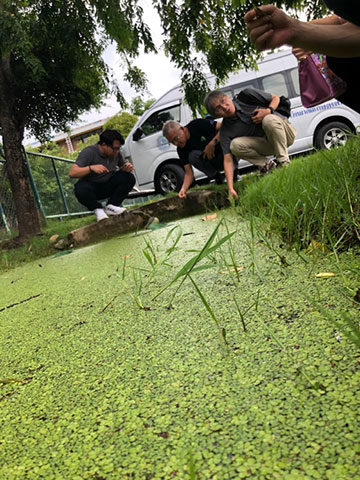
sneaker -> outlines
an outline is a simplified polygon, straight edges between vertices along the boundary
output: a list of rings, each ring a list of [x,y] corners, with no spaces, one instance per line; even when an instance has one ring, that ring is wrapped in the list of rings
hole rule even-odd
[[[100,208],[96,208],[94,211],[94,213],[96,217],[97,222],[99,222],[105,219],[109,218],[107,214],[105,213],[104,209]]]
[[[117,206],[111,204],[107,204],[105,208],[105,211],[107,215],[118,215],[123,214],[126,210],[126,208]]]
[[[275,168],[276,168],[277,165],[275,161],[271,159],[266,162],[266,163],[260,170],[260,175],[262,176],[267,174]]]
[[[290,160],[285,161],[280,163],[277,163],[277,168],[287,167],[290,164]]]

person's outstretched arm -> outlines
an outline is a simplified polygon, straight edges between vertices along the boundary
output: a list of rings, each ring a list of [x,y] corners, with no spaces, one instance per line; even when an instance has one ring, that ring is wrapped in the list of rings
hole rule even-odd
[[[287,15],[283,11],[272,5],[264,5],[259,8],[266,14],[261,16],[255,9],[250,10],[244,17],[249,33],[251,40],[259,51],[276,48],[285,45],[300,48],[306,51],[313,51],[337,57],[346,57],[348,58],[360,56],[360,27],[354,25],[349,22],[333,24],[314,22],[302,22]]]
[[[184,166],[185,174],[183,184],[178,194],[179,198],[186,198],[188,189],[189,189],[192,184],[194,180],[194,176],[192,167],[189,163]]]

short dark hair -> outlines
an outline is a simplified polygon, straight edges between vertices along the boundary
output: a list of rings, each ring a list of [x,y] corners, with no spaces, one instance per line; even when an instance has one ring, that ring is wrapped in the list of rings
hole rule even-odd
[[[123,137],[119,131],[114,129],[106,129],[108,130],[104,130],[100,135],[98,143],[102,144],[104,143],[109,146],[112,146],[114,141],[118,140],[122,146],[125,142]]]

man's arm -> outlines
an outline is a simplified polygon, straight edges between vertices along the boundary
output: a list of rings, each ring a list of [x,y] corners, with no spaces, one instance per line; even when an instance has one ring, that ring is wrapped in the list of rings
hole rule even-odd
[[[224,154],[224,170],[227,183],[229,197],[230,201],[232,199],[237,199],[238,197],[237,192],[234,190],[233,185],[234,166],[233,157],[231,153],[226,153],[228,154]]]
[[[100,164],[94,165],[88,165],[83,167],[79,167],[76,163],[70,168],[69,175],[72,178],[81,178],[85,177],[91,173],[98,173],[96,174],[107,173],[109,170],[105,166]]]
[[[188,189],[189,189],[192,184],[194,180],[194,176],[192,166],[189,164],[184,165],[185,173],[183,184],[178,194],[179,198],[186,198]]]
[[[277,95],[272,95],[272,98],[267,108],[262,108],[254,109],[253,113],[254,113],[253,117],[252,118],[253,122],[257,124],[261,123],[266,115],[268,115],[272,113],[272,109],[275,110],[278,108],[280,101],[280,97],[276,96]]]
[[[287,15],[281,10],[272,5],[264,5],[260,8],[265,15],[258,16],[255,9],[248,11],[244,18],[245,19],[251,40],[259,51],[276,48],[283,45],[287,45],[300,48],[306,51],[313,51],[337,57],[344,57],[348,58],[360,56],[360,27],[347,22],[342,24],[335,24],[307,22],[302,22]]]
[[[234,167],[233,157],[230,151],[230,145],[231,141],[230,137],[226,134],[226,124],[224,120],[221,126],[220,133],[220,138],[222,150],[224,154],[224,171],[227,183],[228,191],[229,195],[229,199],[236,199],[239,197],[233,187],[233,183]]]
[[[216,145],[220,142],[220,133],[218,128],[216,134],[212,139],[205,147],[203,153],[203,157],[204,157],[210,160],[210,159],[214,158],[215,154],[215,149]]]

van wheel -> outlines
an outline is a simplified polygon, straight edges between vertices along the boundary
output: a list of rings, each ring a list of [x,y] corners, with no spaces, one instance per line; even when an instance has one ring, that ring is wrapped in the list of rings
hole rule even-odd
[[[345,145],[349,137],[350,129],[346,124],[339,122],[332,122],[322,126],[318,131],[316,135],[315,142],[316,147],[320,149],[330,149],[334,147]]]
[[[155,187],[157,192],[165,196],[167,193],[176,192],[180,191],[184,178],[184,171],[179,165],[173,164],[168,164],[161,167],[155,179]]]

